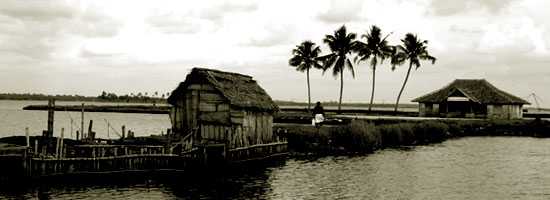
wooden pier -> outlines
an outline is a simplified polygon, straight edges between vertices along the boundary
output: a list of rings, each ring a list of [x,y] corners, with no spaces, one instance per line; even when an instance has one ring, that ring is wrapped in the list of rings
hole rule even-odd
[[[10,179],[27,177],[38,178],[47,176],[100,173],[104,174],[131,171],[182,171],[195,163],[201,163],[191,159],[196,157],[189,155],[172,154],[167,148],[160,146],[138,146],[116,145],[78,145],[68,149],[69,154],[59,156],[39,154],[34,154],[34,149],[30,147],[22,147],[0,148],[0,162],[3,170],[0,171],[0,179]]]
[[[92,130],[93,120],[89,121],[88,132],[84,132],[84,118],[85,104],[77,108],[82,111],[80,129],[76,134],[76,144],[65,144],[63,127],[58,138],[54,137],[54,112],[56,108],[54,99],[48,102],[48,129],[43,131],[41,140],[34,139],[34,145],[30,144],[28,129],[26,135],[26,146],[0,150],[0,163],[8,170],[0,170],[0,179],[12,179],[19,177],[44,177],[79,174],[108,174],[120,172],[153,171],[184,171],[192,168],[197,169],[223,166],[227,163],[239,163],[243,161],[258,160],[286,155],[288,151],[286,139],[273,132],[273,114],[278,111],[278,107],[261,87],[249,76],[233,73],[202,69],[193,69],[193,73],[172,94],[168,101],[172,104],[170,116],[172,125],[171,133],[164,136],[167,142],[160,145],[127,145],[124,140],[134,136],[130,130],[125,136],[126,128],[122,126],[121,139],[115,142],[95,138],[96,133]]]

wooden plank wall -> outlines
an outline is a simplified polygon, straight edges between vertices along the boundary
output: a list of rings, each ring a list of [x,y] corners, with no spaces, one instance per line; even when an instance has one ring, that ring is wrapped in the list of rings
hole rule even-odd
[[[232,136],[232,127],[230,126],[216,125],[202,124],[204,125],[200,125],[200,129],[202,138],[205,140],[223,142],[225,142],[227,137],[228,138],[231,134]]]
[[[259,112],[243,111],[232,109],[230,115],[233,126],[230,133],[232,133],[228,136],[229,144],[229,148],[235,148],[246,147],[258,144],[265,144],[279,141],[273,134],[272,130],[273,120],[273,116],[269,113]]]
[[[187,89],[188,89],[186,94],[182,95],[182,98],[178,99],[175,108],[173,116],[175,118],[173,124],[174,129],[178,130],[182,130],[182,133],[189,129],[196,127],[198,122],[197,119],[198,113],[204,111],[206,112],[222,110],[229,110],[229,104],[221,105],[217,105],[223,103],[224,99],[212,86],[205,84],[204,85],[198,84],[190,84]]]
[[[200,114],[216,113],[223,112],[230,112],[228,121],[232,124],[216,124],[215,122],[203,123],[200,126],[200,135],[203,140],[223,142],[226,141],[229,148],[235,148],[246,147],[259,144],[266,144],[279,141],[278,138],[274,137],[272,132],[273,118],[272,114],[264,112],[245,111],[231,107],[227,99],[220,94],[214,87],[208,84],[192,84],[188,86],[187,93],[183,97],[178,105],[176,121],[176,125],[183,130],[189,129],[197,126],[199,122],[197,120]]]

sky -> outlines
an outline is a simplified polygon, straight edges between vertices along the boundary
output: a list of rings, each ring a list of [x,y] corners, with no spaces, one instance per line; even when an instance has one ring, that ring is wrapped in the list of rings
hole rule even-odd
[[[205,67],[251,75],[276,100],[307,101],[306,75],[297,71],[288,64],[292,49],[305,40],[310,40],[321,46],[322,54],[329,54],[329,49],[321,40],[344,24],[350,31],[362,36],[373,25],[381,27],[383,34],[392,33],[389,37],[390,44],[399,44],[406,33],[413,33],[423,40],[428,40],[428,51],[438,59],[435,64],[423,62],[422,67],[412,72],[401,101],[406,103],[414,98],[440,88],[458,78],[485,79],[501,89],[532,102],[528,95],[534,93],[542,99],[542,106],[550,107],[550,12],[550,1],[546,0],[351,0],[341,1],[321,0],[301,1],[289,0],[267,1],[132,1],[1,0],[0,5],[0,93],[27,93],[99,95],[103,90],[120,94],[157,91],[161,93],[171,92],[193,67]],[[375,103],[394,103],[404,78],[408,65],[399,66],[394,72],[386,61],[377,69]],[[345,74],[343,102],[369,102],[371,86],[371,67],[362,63],[355,66],[355,79],[348,70]],[[312,101],[338,101],[340,81],[329,72],[311,71]]]

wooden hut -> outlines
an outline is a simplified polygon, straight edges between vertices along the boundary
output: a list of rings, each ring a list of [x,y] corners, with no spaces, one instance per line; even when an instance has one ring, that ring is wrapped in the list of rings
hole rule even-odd
[[[258,84],[252,77],[236,73],[202,68],[193,68],[184,81],[169,95],[168,102],[173,106],[170,114],[174,133],[180,136],[183,152],[206,148],[204,152],[213,151],[214,156],[222,156],[234,160],[243,159],[286,151],[286,143],[280,138],[272,133],[273,115],[279,109],[271,98]],[[254,148],[255,155],[249,151]]]
[[[419,116],[459,117],[505,119],[518,119],[523,117],[522,105],[529,104],[529,102],[501,90],[497,88],[484,79],[457,79],[448,85],[440,89],[411,101],[415,102],[419,102]]]

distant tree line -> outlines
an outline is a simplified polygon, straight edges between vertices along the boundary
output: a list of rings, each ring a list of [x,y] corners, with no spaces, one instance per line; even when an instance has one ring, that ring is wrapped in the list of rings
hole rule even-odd
[[[102,91],[102,92],[97,98],[97,99],[106,101],[123,102],[138,102],[159,103],[164,103],[166,102],[166,98],[168,97],[170,93],[169,92],[165,93],[160,93],[157,91],[150,93],[146,92],[130,93],[131,94],[118,95],[114,93],[110,92]]]
[[[96,99],[96,97],[90,97],[78,95],[49,95],[37,93],[0,93],[0,99],[3,100],[47,100],[53,98],[63,101],[92,101]]]
[[[60,101],[94,101],[117,102],[122,102],[145,103],[165,103],[166,99],[169,95],[169,92],[165,93],[153,92],[150,94],[147,92],[129,93],[131,94],[117,95],[116,93],[103,91],[102,90],[101,94],[95,97],[93,96],[69,95],[52,95],[37,93],[0,93],[0,100],[47,100],[53,98]]]

